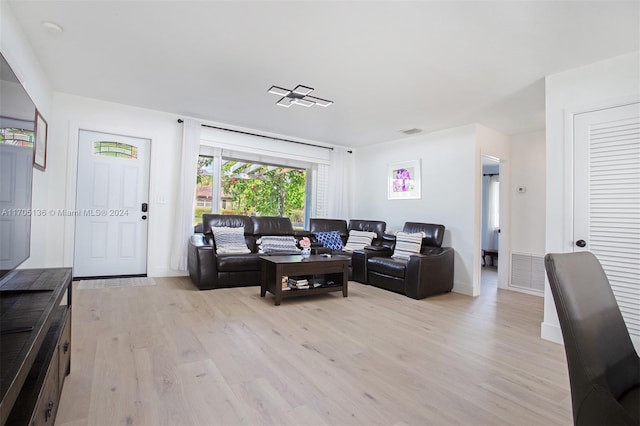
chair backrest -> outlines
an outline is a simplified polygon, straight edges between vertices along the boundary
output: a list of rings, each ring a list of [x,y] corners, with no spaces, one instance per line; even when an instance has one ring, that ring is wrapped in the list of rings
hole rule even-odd
[[[621,406],[617,408],[615,403],[624,393],[640,383],[640,363],[607,277],[598,259],[590,251],[561,254],[546,254],[545,259],[545,267],[554,299],[564,342],[570,379],[574,419],[574,423],[581,424],[586,422],[615,424],[610,419],[620,419]],[[595,403],[595,395],[601,395],[609,391],[613,399],[607,403]]]
[[[414,233],[423,232],[425,236],[423,237],[422,244],[423,249],[425,246],[434,247],[441,247],[443,241],[445,230],[445,226],[440,224],[423,223],[413,222],[405,222],[403,229],[403,232],[410,233]]]
[[[340,219],[311,218],[309,224],[309,230],[311,233],[322,232],[339,231],[344,243],[348,235],[347,226],[347,221]]]
[[[266,236],[294,236],[294,230],[290,218],[286,217],[268,216],[261,217],[257,216],[258,217],[250,217],[253,224],[253,233],[255,237]]]
[[[372,220],[366,220],[350,219],[348,226],[348,231],[354,230],[359,231],[375,232],[377,236],[376,235],[375,239],[382,239],[383,236],[386,230],[386,222],[382,221]]]
[[[204,233],[205,241],[215,247],[215,241],[213,236],[212,227],[229,227],[236,228],[243,227],[244,229],[245,242],[250,250],[255,251],[255,239],[253,236],[253,224],[250,217],[242,215],[207,214],[203,214],[202,232]]]
[[[242,215],[205,214],[204,214],[203,215],[202,232],[206,234],[211,234],[211,227],[244,227],[244,231],[245,235],[251,235],[253,232],[253,224],[250,217]]]

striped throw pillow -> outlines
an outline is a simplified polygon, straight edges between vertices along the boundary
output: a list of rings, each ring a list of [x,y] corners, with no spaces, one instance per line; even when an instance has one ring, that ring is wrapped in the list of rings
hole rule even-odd
[[[343,249],[344,251],[351,252],[355,250],[362,250],[366,246],[370,245],[377,234],[374,232],[351,230],[346,244]]]
[[[255,242],[260,245],[259,246],[258,252],[264,254],[299,254],[301,250],[297,247],[295,238],[292,236],[263,236]]]
[[[244,227],[239,227],[235,228],[229,227],[212,227],[216,248],[216,254],[246,254],[251,252],[246,243],[244,236]]]
[[[422,239],[424,237],[424,233],[412,233],[398,232],[396,235],[396,241],[394,251],[392,255],[393,258],[408,260],[412,254],[419,254],[421,249]]]

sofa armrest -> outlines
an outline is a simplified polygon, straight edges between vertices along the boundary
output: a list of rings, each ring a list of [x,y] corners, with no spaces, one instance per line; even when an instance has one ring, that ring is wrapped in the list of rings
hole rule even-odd
[[[213,246],[207,243],[204,234],[193,234],[190,238],[188,245],[188,268],[190,277],[193,283],[200,289],[208,289],[215,288],[215,283],[217,279],[217,272],[216,255]]]
[[[421,299],[433,295],[452,291],[453,286],[454,266],[454,258],[455,254],[453,248],[449,247],[443,247],[431,250],[429,254],[421,254],[411,255],[407,263],[405,279],[405,294],[410,297],[416,299]]]
[[[320,244],[313,244],[312,242],[311,250],[311,254],[315,255],[322,254],[331,254],[332,250]]]
[[[388,257],[392,255],[393,251],[390,247],[384,246],[383,245],[379,246],[369,245],[371,246],[367,246],[363,249],[368,252],[369,252],[369,257],[378,256],[384,256]]]
[[[388,248],[383,246],[367,246],[362,250],[355,250],[352,254],[352,279],[362,283],[368,283],[367,263],[369,258],[376,257],[390,257],[393,251]]]

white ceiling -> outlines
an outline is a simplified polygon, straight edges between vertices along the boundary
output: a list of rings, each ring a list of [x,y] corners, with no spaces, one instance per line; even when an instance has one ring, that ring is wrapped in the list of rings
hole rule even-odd
[[[355,147],[407,137],[399,131],[414,128],[429,132],[474,122],[511,134],[544,129],[544,76],[640,49],[640,1],[412,1],[296,2],[252,1],[38,1],[8,0],[10,6],[57,91],[153,109],[259,131]],[[312,95],[336,102],[328,108],[276,107],[277,96],[266,92],[272,84],[293,89],[298,83],[316,88]],[[65,29],[62,35],[51,34],[40,23],[51,20]]]

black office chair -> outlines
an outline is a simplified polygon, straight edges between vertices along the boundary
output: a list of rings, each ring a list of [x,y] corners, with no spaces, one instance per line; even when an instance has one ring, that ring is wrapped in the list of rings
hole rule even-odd
[[[545,265],[563,336],[569,373],[574,421],[574,425],[640,425],[640,360],[632,342],[606,275],[596,257],[589,251],[563,254],[546,254]]]

